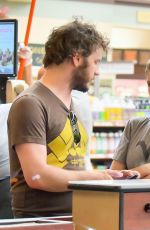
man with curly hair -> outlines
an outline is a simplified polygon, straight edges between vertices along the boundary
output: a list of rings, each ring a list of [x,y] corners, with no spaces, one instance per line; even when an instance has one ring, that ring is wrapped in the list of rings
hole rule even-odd
[[[99,75],[99,66],[103,53],[107,48],[108,44],[108,40],[104,38],[102,34],[97,31],[93,25],[75,20],[74,21],[56,29],[51,33],[45,45],[45,55],[43,61],[45,72],[42,78],[34,83],[30,88],[19,95],[14,102],[10,110],[8,121],[9,147],[10,151],[12,201],[13,210],[15,217],[53,216],[71,214],[72,210],[72,192],[68,190],[68,182],[74,180],[95,180],[119,178],[123,178],[124,174],[117,171],[108,170],[104,171],[92,170],[86,170],[85,163],[85,159],[88,141],[88,136],[82,123],[73,110],[71,93],[73,89],[85,92],[88,90],[89,82]],[[129,172],[130,176],[137,172]]]

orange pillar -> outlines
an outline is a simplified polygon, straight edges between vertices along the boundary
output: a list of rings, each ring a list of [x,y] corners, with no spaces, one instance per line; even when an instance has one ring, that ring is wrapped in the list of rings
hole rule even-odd
[[[27,47],[28,43],[30,33],[30,30],[32,22],[33,15],[35,6],[36,0],[32,0],[29,14],[27,27],[25,36],[24,43]],[[20,59],[20,65],[18,73],[18,80],[21,80],[22,78],[24,67],[25,61],[24,59]]]

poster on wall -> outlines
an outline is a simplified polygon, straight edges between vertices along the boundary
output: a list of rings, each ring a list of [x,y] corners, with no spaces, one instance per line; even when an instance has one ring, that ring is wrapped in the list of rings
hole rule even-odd
[[[33,60],[32,65],[35,66],[42,66],[43,62],[43,58],[45,53],[45,48],[43,44],[31,44],[33,43],[29,44],[30,49],[31,47],[32,53],[32,58]]]

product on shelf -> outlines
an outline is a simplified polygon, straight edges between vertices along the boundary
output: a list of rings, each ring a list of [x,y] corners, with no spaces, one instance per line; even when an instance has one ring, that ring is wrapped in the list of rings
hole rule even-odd
[[[106,132],[94,133],[92,134],[91,143],[91,154],[100,154],[98,155],[107,154],[113,154],[115,150],[119,143],[121,135],[122,135],[122,131],[119,131],[114,133],[112,132]]]
[[[148,98],[138,98],[130,97],[123,99],[117,99],[114,97],[105,97],[101,99],[101,100],[97,98],[92,107],[92,111],[93,123],[98,122],[102,123],[103,122],[112,122],[112,125],[117,125],[121,124],[121,122],[125,125],[128,120],[137,117],[142,117],[147,116],[145,117],[150,117],[150,99]]]

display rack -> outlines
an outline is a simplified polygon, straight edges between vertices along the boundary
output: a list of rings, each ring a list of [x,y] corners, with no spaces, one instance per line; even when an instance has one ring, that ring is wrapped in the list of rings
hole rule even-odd
[[[101,112],[97,113],[97,117],[95,111],[93,114],[93,119],[95,119],[93,123],[93,133],[91,143],[92,141],[91,148],[91,160],[94,167],[101,165],[108,167],[110,166],[114,152],[119,143],[122,133],[126,124],[129,119],[139,117],[150,117],[150,99],[147,97],[128,97],[130,98],[126,98],[126,100],[131,100],[134,106],[134,108],[127,108],[122,110],[122,114],[125,116],[109,116],[111,120],[106,119],[106,114],[103,116],[106,120],[100,120],[101,116],[100,115]],[[112,108],[114,109],[109,108],[109,115],[112,115],[112,112],[118,112],[119,110]],[[120,118],[125,118],[123,119],[118,119]]]
[[[121,132],[124,130],[125,124],[122,122],[94,122],[93,127],[93,135],[95,135],[95,145],[99,145],[97,146],[95,146],[95,153],[91,148],[91,153],[90,157],[92,164],[94,168],[104,169],[105,168],[109,168],[112,161],[114,150],[116,146],[114,146],[115,144],[115,140],[111,138],[114,138],[114,136],[110,138],[112,140],[108,140],[109,138],[109,133],[111,133],[111,135],[115,135],[115,133]],[[100,132],[101,134],[104,133],[105,135],[105,140],[99,139],[97,142],[97,138],[101,138],[100,136]],[[97,149],[97,148],[101,149],[99,152]],[[93,147],[93,142],[91,147],[92,149]],[[111,149],[110,150],[109,152],[109,145]],[[99,135],[96,137],[97,133]],[[118,141],[119,142],[120,138]]]
[[[117,125],[113,125],[112,123],[108,123],[104,122],[106,123],[94,123],[93,127],[93,131],[94,133],[97,132],[112,132],[123,131],[125,126],[125,124],[121,123],[123,124]]]

